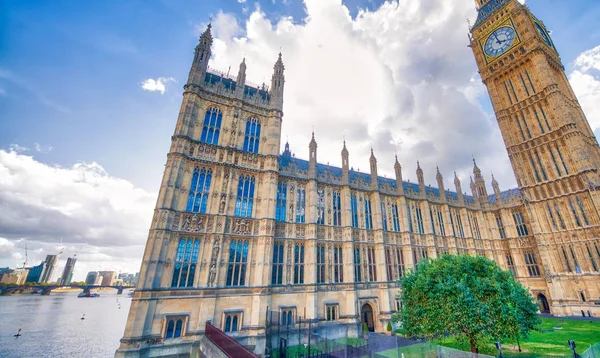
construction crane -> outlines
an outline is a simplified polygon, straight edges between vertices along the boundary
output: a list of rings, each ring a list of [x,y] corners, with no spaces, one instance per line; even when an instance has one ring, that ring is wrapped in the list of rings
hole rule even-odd
[[[23,268],[25,268],[28,263],[28,258],[27,247],[27,243],[25,246],[25,261],[23,263]]]

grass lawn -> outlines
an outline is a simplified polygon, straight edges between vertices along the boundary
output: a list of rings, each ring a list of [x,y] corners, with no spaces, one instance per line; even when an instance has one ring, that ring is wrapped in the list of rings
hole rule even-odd
[[[570,338],[577,343],[577,352],[580,354],[590,347],[590,345],[600,341],[600,322],[583,321],[558,318],[542,318],[540,329],[545,332],[532,332],[527,340],[521,342],[522,353],[518,353],[517,346],[510,343],[503,343],[503,355],[507,357],[532,356],[541,355],[550,356],[554,355],[563,356],[572,354],[567,342]],[[404,357],[438,357],[435,348],[436,344],[464,351],[470,351],[470,344],[460,344],[453,338],[446,339],[432,342],[432,344],[424,343],[398,349],[394,349],[378,353],[387,357],[399,357],[399,353],[404,353]],[[495,345],[491,342],[478,350],[480,353],[486,355],[497,356]],[[562,327],[562,329],[554,329],[554,327]]]
[[[590,347],[590,345],[600,341],[600,322],[573,320],[558,318],[543,318],[540,328],[546,332],[532,332],[527,340],[521,341],[522,354],[517,351],[517,346],[510,343],[503,343],[503,352],[504,356],[512,356],[517,357],[523,355],[565,355],[572,354],[567,342],[570,338],[575,341],[577,346],[577,352],[581,353]],[[447,338],[433,343],[465,351],[470,351],[470,345],[466,344],[462,345],[457,342],[454,338]],[[481,354],[496,355],[497,351],[492,342],[479,349]],[[553,327],[562,327],[562,329],[553,329]]]
[[[298,346],[293,346],[287,347],[286,353],[286,357],[289,358],[293,358],[298,357],[301,355],[307,355],[309,350],[302,345],[296,345]],[[321,353],[323,352],[317,348],[313,346],[312,346],[310,350],[310,355],[314,354]],[[272,357],[276,358],[280,357],[279,353],[279,349],[275,349],[274,351],[273,349]]]

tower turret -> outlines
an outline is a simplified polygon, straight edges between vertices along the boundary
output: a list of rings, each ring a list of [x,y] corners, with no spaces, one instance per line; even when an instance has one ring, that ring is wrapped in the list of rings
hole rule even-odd
[[[419,191],[422,197],[423,196],[425,195],[425,184],[423,170],[421,169],[419,161],[417,161],[417,168],[416,172],[419,186]]]
[[[343,148],[341,152],[342,160],[342,184],[347,185],[349,184],[349,153],[346,147],[345,139],[343,143]]]
[[[443,177],[439,169],[439,167],[436,167],[437,170],[436,177],[437,182],[440,196],[443,201],[445,201],[446,197],[445,196],[445,192],[443,180]]]
[[[312,138],[309,144],[309,178],[316,178],[317,170],[316,172],[317,156],[317,144],[315,140],[314,133],[313,131],[312,133]]]
[[[373,150],[371,147],[370,165],[371,179],[371,189],[373,190],[377,190],[378,186],[378,180],[377,165],[377,161],[374,155]]]
[[[462,191],[461,184],[460,180],[457,175],[455,171],[454,174],[454,182],[457,194],[458,200],[460,205],[463,205],[464,203],[464,199]]]
[[[403,195],[404,193],[403,187],[402,170],[401,166],[396,155],[395,158],[395,162],[394,166],[396,179],[397,191],[399,195]]]
[[[195,49],[194,59],[188,77],[188,84],[200,86],[204,83],[204,81],[211,53],[211,48],[213,39],[211,32],[211,25],[210,23],[200,37],[199,42]]]
[[[245,57],[241,63],[240,63],[236,84],[236,97],[241,98],[243,98],[244,94],[246,78],[246,68]]]
[[[280,52],[278,59],[274,66],[274,71],[272,77],[271,86],[270,91],[271,103],[275,108],[282,109],[283,103],[283,95],[285,79],[284,72],[285,68],[282,59],[282,55]]]
[[[496,199],[496,203],[498,203],[502,200],[501,196],[501,192],[498,183],[494,177],[493,173],[492,176],[492,185]]]
[[[485,182],[482,175],[481,176],[481,171],[478,167],[476,163],[475,159],[473,159],[474,165],[473,171],[475,178],[475,185],[476,195],[482,204],[485,203],[489,203],[489,200]]]

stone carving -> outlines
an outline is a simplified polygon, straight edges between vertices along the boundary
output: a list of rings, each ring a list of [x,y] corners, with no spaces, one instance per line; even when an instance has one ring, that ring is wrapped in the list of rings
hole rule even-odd
[[[181,214],[177,213],[176,213],[173,218],[172,224],[171,226],[171,230],[178,231],[179,229],[180,222],[181,218]]]
[[[212,287],[215,279],[216,277],[216,261],[215,263],[211,263],[211,265],[209,271],[209,275],[207,285],[207,287]]]
[[[242,235],[247,235],[251,234],[251,230],[250,225],[251,224],[250,220],[246,219],[236,219],[234,222],[232,233]]]
[[[191,216],[190,215],[186,215],[185,221],[183,224],[182,230],[184,231],[191,232],[197,232],[204,231],[204,219],[203,217],[199,217],[197,216],[199,215],[195,214]]]

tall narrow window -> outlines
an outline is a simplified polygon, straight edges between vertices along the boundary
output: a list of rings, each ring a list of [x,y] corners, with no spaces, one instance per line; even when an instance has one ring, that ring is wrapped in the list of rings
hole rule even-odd
[[[457,237],[456,232],[454,220],[454,210],[452,209],[451,208],[449,213],[450,219],[450,221],[452,229],[453,237]]]
[[[472,231],[473,237],[477,239],[481,239],[479,227],[477,217],[472,213],[470,213],[471,222],[472,226]]]
[[[515,118],[516,122],[518,125],[520,132],[522,136],[523,141],[527,140],[526,139],[522,126],[519,120],[518,115]]]
[[[319,244],[316,248],[316,253],[317,283],[325,283],[326,278],[325,277],[325,245]]]
[[[532,251],[526,251],[524,254],[525,261],[528,272],[530,277],[537,277],[541,275],[540,270],[538,266],[536,257],[534,252]]]
[[[246,175],[242,175],[239,177],[237,199],[236,201],[235,216],[246,217],[252,217],[253,202],[255,185],[255,177]]]
[[[371,203],[369,198],[364,198],[364,206],[365,224],[365,228],[368,229],[373,229],[372,220]]]
[[[445,230],[443,216],[442,210],[438,209],[436,209],[437,219],[438,217],[438,223],[440,235],[445,236]]]
[[[568,198],[568,202],[574,217],[577,227],[581,227],[582,225],[577,212],[572,202],[571,198]]]
[[[572,272],[572,270],[571,266],[569,262],[569,258],[564,248],[564,247],[561,248],[565,262],[566,272]]]
[[[420,234],[424,234],[424,228],[422,214],[421,209],[419,206],[419,204],[418,203],[415,207],[416,216],[418,232]]]
[[[507,80],[509,81],[510,86],[512,90],[512,92],[515,98],[516,102],[519,102],[519,100],[515,90],[511,79]]]
[[[332,204],[333,210],[333,225],[336,226],[341,226],[341,210],[342,212],[341,203],[341,199],[340,194],[338,191],[334,191],[333,194],[332,198],[333,200]]]
[[[357,198],[355,194],[351,194],[351,207],[352,223],[352,227],[354,228],[358,228],[358,209]]]
[[[536,165],[532,157],[529,158],[532,166],[534,170],[537,181],[539,182],[541,181],[541,177],[540,176]]]
[[[304,245],[300,243],[296,243],[294,246],[294,284],[304,284]]]
[[[271,285],[280,285],[282,284],[284,261],[283,262],[284,255],[284,242],[278,241],[274,243],[273,249],[272,270],[272,274]]]
[[[516,271],[514,262],[513,258],[511,254],[506,254],[507,265],[509,270],[513,276],[514,277],[516,277]]]
[[[340,246],[334,246],[333,250],[334,256],[334,280],[332,280],[336,283],[344,282],[343,275],[343,264],[342,247]]]
[[[411,212],[412,213],[410,205],[407,202],[406,206],[408,223],[409,227],[409,232],[413,233],[414,232],[413,227],[412,216]]]
[[[277,186],[277,203],[275,207],[275,221],[285,221],[285,211],[287,204],[287,183],[279,183]]]
[[[519,237],[527,236],[528,234],[528,230],[522,214],[520,211],[513,211],[513,216],[518,234]]]
[[[303,185],[299,185],[297,189],[296,215],[296,223],[305,223],[305,215],[306,195],[306,191],[304,186]]]
[[[538,163],[541,169],[541,170],[544,180],[548,180],[544,167],[540,159],[539,153],[537,152],[538,151],[534,152],[536,156],[537,160]]]
[[[561,161],[566,174],[568,175],[569,173],[568,169],[565,162],[564,161],[562,154],[559,147],[557,145],[556,150],[557,148],[557,152]]]
[[[585,245],[589,256],[591,265],[594,271],[598,272],[598,266],[596,262],[596,260],[588,244]]]
[[[543,127],[539,116],[535,108],[533,108],[533,111],[538,123],[542,134],[546,133]]]
[[[522,74],[519,74],[522,81],[522,83],[525,89],[526,93],[529,98],[530,94],[530,93],[528,88],[525,82],[524,78]]]
[[[218,109],[214,107],[210,107],[206,112],[201,136],[200,141],[208,144],[217,145],[218,143],[222,118],[222,112]]]
[[[383,230],[388,230],[387,223],[387,214],[385,204],[385,203],[382,199],[381,204],[381,208],[382,226]]]
[[[368,267],[368,271],[369,277],[368,281],[373,281],[371,282],[377,281],[376,261],[375,258],[375,251],[374,247],[368,247],[367,249]]]
[[[402,248],[398,248],[400,247],[396,248],[396,261],[398,265],[398,273],[399,277],[403,277],[404,276],[405,268],[405,264],[403,256]]]
[[[191,238],[181,238],[179,242],[176,257],[174,261],[174,268],[171,287],[176,288],[193,287],[193,283],[195,275],[199,252],[200,240]]]
[[[582,200],[578,197],[576,197],[576,201],[581,212],[584,222],[586,226],[589,226],[589,222],[587,216],[586,217],[584,206]]]
[[[389,247],[385,249],[386,269],[387,277],[388,281],[393,281],[396,275],[394,271],[394,265],[392,248]]]
[[[399,217],[398,208],[397,204],[392,204],[391,207],[392,211],[393,227],[393,228],[395,232],[399,232],[400,230]]]
[[[555,211],[559,220],[560,225],[563,230],[566,230],[566,226],[559,209],[557,204],[555,203],[554,202]]]
[[[212,175],[212,170],[210,169],[196,167],[193,174],[189,193],[186,211],[197,213],[206,213],[208,199]]]
[[[547,210],[549,215],[550,221],[554,230],[558,230],[554,216],[549,204],[547,204]]]
[[[354,276],[355,282],[360,282],[362,281],[361,258],[361,251],[359,247],[354,247],[354,256],[353,254],[354,260]]]
[[[497,213],[495,216],[498,229],[500,236],[501,239],[506,239],[506,234],[502,218],[500,213]]]
[[[534,94],[536,93],[536,92],[533,82],[532,82],[529,74],[527,70],[525,72],[530,84]]]
[[[228,286],[244,286],[247,266],[249,242],[245,240],[231,240],[229,254],[226,284]]]
[[[324,225],[325,220],[324,219],[325,212],[324,203],[324,190],[322,189],[318,189],[317,192],[317,224],[322,225]]]
[[[550,132],[552,130],[546,115],[544,110],[542,106],[540,106],[540,110],[545,121],[547,127]]]
[[[511,105],[513,104],[513,101],[510,93],[508,89],[508,87],[506,81],[504,81],[504,86],[509,100]]]
[[[527,134],[530,140],[532,137],[526,118],[523,113],[522,114],[521,118],[526,130]]]
[[[287,195],[287,183],[283,182],[279,182],[277,190],[277,196],[276,207],[275,220],[278,221],[282,221],[282,222],[286,221],[286,217]]]
[[[184,323],[187,317],[180,317],[182,316],[175,317],[171,316],[167,316],[167,321],[165,333],[165,339],[180,338],[184,333]]]
[[[246,125],[245,137],[244,139],[243,150],[252,153],[258,153],[259,147],[261,127],[260,123],[256,118],[251,118],[247,120]]]
[[[431,206],[429,209],[431,223],[432,229],[432,234],[435,235],[436,235],[435,219],[434,218],[433,212]]]
[[[401,248],[389,247],[385,249],[386,267],[388,281],[394,281],[398,279],[403,276],[404,270],[404,263]]]
[[[549,148],[550,155],[556,170],[559,177],[563,175],[562,174],[560,169],[553,152],[551,148]]]
[[[335,304],[330,304],[326,305],[326,312],[327,318],[326,316],[327,321],[333,321],[337,320],[338,314],[338,309],[339,305]]]
[[[581,270],[579,265],[578,262],[577,258],[573,249],[573,247],[569,247],[571,255],[573,259],[575,269],[576,273],[581,274]]]
[[[456,220],[458,228],[460,238],[465,238],[461,215],[459,211],[455,209]]]
[[[237,312],[235,313],[226,313],[225,316],[225,322],[223,331],[226,333],[237,332],[239,329],[239,325],[241,321],[241,312]]]

